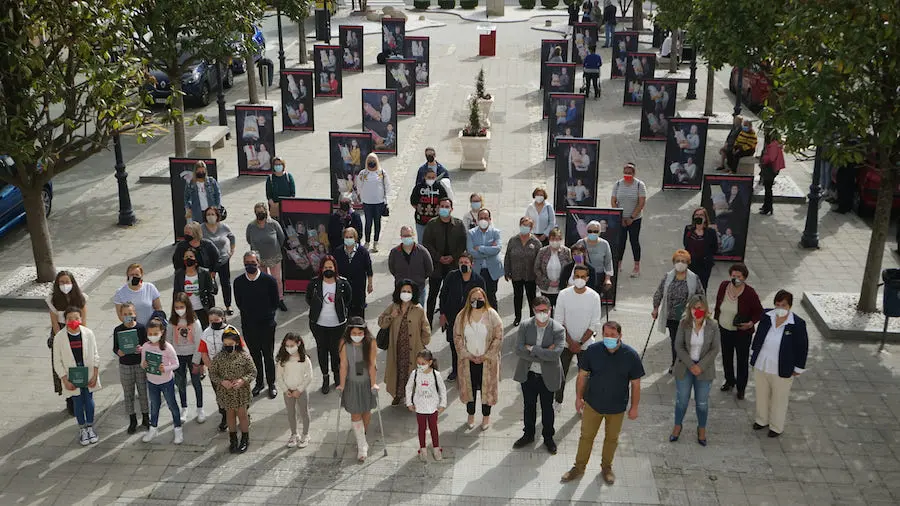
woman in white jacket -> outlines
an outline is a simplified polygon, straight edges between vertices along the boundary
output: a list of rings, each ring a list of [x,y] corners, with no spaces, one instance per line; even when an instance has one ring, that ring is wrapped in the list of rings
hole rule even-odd
[[[276,357],[276,381],[280,390],[284,393],[284,397],[291,434],[287,444],[288,448],[300,447],[305,448],[310,443],[309,432],[310,421],[308,395],[308,388],[313,378],[313,370],[310,357],[306,353],[305,346],[301,337],[293,333],[286,333]],[[303,424],[303,437],[297,437],[297,422],[298,416]]]
[[[387,194],[390,190],[390,182],[387,172],[381,167],[377,154],[371,153],[366,158],[365,166],[358,174],[355,181],[356,191],[363,205],[365,221],[365,232],[366,246],[369,247],[374,225],[374,244],[369,248],[372,253],[377,253],[381,229],[381,221],[387,202]]]
[[[81,325],[82,313],[81,308],[71,307],[65,310],[66,328],[55,334],[53,342],[53,366],[55,374],[60,377],[63,388],[63,395],[73,399],[74,410],[80,433],[79,441],[82,446],[97,443],[99,438],[93,428],[95,407],[92,393],[101,388],[100,379],[100,358],[94,333],[89,329]]]

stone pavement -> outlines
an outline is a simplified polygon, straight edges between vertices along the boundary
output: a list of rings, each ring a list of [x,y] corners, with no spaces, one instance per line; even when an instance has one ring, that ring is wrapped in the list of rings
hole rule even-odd
[[[900,499],[900,401],[895,376],[900,370],[896,355],[876,355],[874,345],[825,341],[811,325],[809,371],[795,381],[785,435],[775,441],[751,430],[755,393],[752,382],[742,403],[714,388],[710,399],[709,448],[692,442],[694,415],[689,413],[682,442],[670,444],[674,379],[665,373],[670,350],[666,336],[652,332],[646,358],[639,418],[624,425],[615,466],[620,481],[610,488],[597,481],[598,454],[579,484],[560,485],[557,480],[573,461],[580,425],[572,405],[574,381],[569,381],[566,403],[557,421],[559,454],[551,457],[540,447],[512,452],[511,445],[520,436],[522,409],[518,385],[512,380],[514,327],[507,326],[501,388],[491,430],[464,430],[465,413],[449,383],[451,403],[439,422],[447,459],[442,463],[416,461],[415,417],[402,408],[384,409],[386,458],[376,423],[370,432],[371,459],[359,466],[346,415],[341,415],[341,433],[334,432],[337,396],[311,393],[312,445],[302,450],[286,450],[287,428],[281,400],[257,400],[252,407],[251,451],[238,457],[226,453],[227,439],[215,431],[216,416],[204,425],[187,422],[183,446],[173,447],[168,412],[161,413],[162,435],[150,445],[128,435],[109,334],[116,322],[110,296],[124,281],[124,266],[137,260],[147,266],[146,278],[160,288],[165,306],[172,300],[170,190],[164,185],[131,184],[138,224],[130,229],[116,228],[116,188],[111,177],[78,189],[82,196],[49,218],[58,265],[111,267],[110,275],[90,292],[88,324],[99,336],[106,363],[102,373],[103,389],[96,395],[99,444],[82,449],[75,441],[75,426],[51,391],[46,312],[6,310],[1,312],[3,354],[0,365],[10,380],[0,383],[0,504],[191,504],[195,503],[340,504],[538,504],[575,502],[653,504],[896,504]],[[383,245],[392,244],[412,217],[404,203],[425,146],[435,145],[439,160],[451,169],[456,193],[482,192],[506,241],[529,201],[534,185],[552,185],[553,164],[544,160],[545,129],[537,85],[538,34],[524,23],[499,26],[497,58],[477,58],[475,25],[451,16],[435,15],[448,26],[421,31],[432,38],[432,86],[419,92],[419,116],[400,119],[400,154],[383,161],[394,180],[392,216],[385,223]],[[661,276],[669,269],[671,252],[680,246],[680,230],[699,201],[699,193],[659,191],[664,143],[638,143],[638,110],[620,107],[622,83],[604,81],[603,99],[588,101],[586,135],[602,138],[599,194],[604,202],[625,161],[634,161],[648,186],[642,277],[619,282],[619,304],[609,317],[623,323],[625,342],[640,350],[650,328],[650,298]],[[794,291],[797,313],[806,316],[798,301],[803,290],[857,289],[870,229],[856,217],[823,211],[820,227],[822,250],[797,250],[806,208],[776,203],[774,217],[752,215],[747,257],[751,283],[768,302],[779,287]],[[364,74],[345,79],[345,99],[316,101],[318,132],[277,134],[277,151],[301,182],[300,197],[327,197],[327,130],[357,130],[360,126],[359,89],[383,85],[383,68],[371,63]],[[496,96],[488,172],[458,172],[457,132],[465,120],[464,101],[481,66],[486,70],[488,91]],[[252,203],[263,199],[263,180],[237,176],[233,140],[216,153],[230,223],[239,238],[238,252],[246,249],[242,229],[251,219]],[[0,246],[0,279],[31,261],[28,238],[21,230],[5,238]],[[279,337],[288,331],[302,332],[314,357],[302,296],[288,296],[289,313],[279,313]],[[369,299],[368,319],[373,320],[388,303],[391,285],[384,250],[376,256],[376,291]],[[169,155],[171,141],[162,139],[129,166],[133,176]],[[505,324],[512,325],[510,285],[501,283],[498,295]],[[789,160],[788,174],[802,186],[809,183],[810,166]],[[432,347],[445,369],[450,355],[442,334],[433,334]],[[716,110],[730,110],[721,74],[717,82]],[[726,133],[712,131],[707,166]],[[367,61],[374,62],[378,38],[366,38]],[[712,286],[725,276],[726,265],[715,267]],[[682,100],[687,88],[679,87],[679,108],[699,106]],[[897,258],[885,248],[885,266],[897,265]],[[207,406],[212,405],[212,390],[206,387]]]

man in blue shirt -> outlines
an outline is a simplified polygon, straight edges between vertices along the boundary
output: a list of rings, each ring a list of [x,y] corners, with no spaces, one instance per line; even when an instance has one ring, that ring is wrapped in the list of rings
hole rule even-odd
[[[630,420],[637,420],[640,397],[640,379],[645,373],[639,356],[635,350],[621,341],[621,327],[616,321],[607,321],[602,328],[603,341],[584,350],[578,356],[579,373],[577,381],[575,408],[582,416],[582,427],[574,466],[562,476],[561,481],[568,482],[581,477],[585,472],[593,446],[594,439],[601,425],[605,419],[605,436],[602,449],[601,476],[609,486],[616,481],[611,467],[628,403],[630,389],[631,406],[627,413]]]
[[[595,99],[598,99],[601,92],[599,84],[600,69],[602,65],[602,58],[596,51],[596,45],[589,46],[589,53],[585,58],[583,62],[583,70],[585,81],[585,95],[587,99],[590,94],[590,87],[592,82],[595,95]]]
[[[450,179],[449,173],[445,167],[438,162],[437,162],[435,157],[436,153],[434,147],[427,147],[425,150],[426,163],[420,166],[418,170],[415,184],[420,184],[424,181],[427,170],[429,166],[432,167],[436,174],[438,181],[444,178]]]

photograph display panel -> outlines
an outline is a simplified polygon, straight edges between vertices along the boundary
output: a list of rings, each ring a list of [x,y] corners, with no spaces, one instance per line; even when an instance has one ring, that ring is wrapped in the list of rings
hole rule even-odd
[[[404,58],[406,32],[405,27],[406,19],[394,18],[382,18],[382,53],[386,59],[395,58]]]
[[[596,46],[598,39],[598,26],[594,23],[576,23],[573,28],[573,35],[572,62],[581,65],[588,54],[590,46]]]
[[[285,69],[282,73],[282,82],[287,84],[282,90],[282,114],[283,130],[294,131],[314,131],[314,102],[313,98],[314,74],[312,70]]]
[[[275,150],[274,111],[271,106],[235,105],[235,125],[237,134],[238,170],[238,175],[268,175],[272,173],[271,161],[276,155]]]
[[[338,38],[342,53],[342,61],[341,65],[344,72],[363,72],[364,63],[363,26],[355,25],[340,25]]]
[[[568,53],[569,41],[565,39],[541,39],[540,60],[541,68],[540,82],[542,87],[545,81],[545,63],[564,63],[568,61]],[[558,55],[553,54],[558,52]]]
[[[632,53],[626,54],[626,65],[625,82],[623,100],[623,105],[633,105],[638,106],[642,105],[643,89],[643,81],[654,77],[656,58],[655,53]]]
[[[415,60],[415,77],[416,85],[425,87],[429,86],[430,78],[430,38],[419,36],[407,36],[406,41],[405,58]]]
[[[543,118],[546,119],[550,116],[550,104],[549,93],[574,93],[575,79],[577,72],[577,66],[573,63],[546,63],[545,65],[547,72],[545,76],[547,80],[542,86],[544,99],[543,114]]]
[[[585,95],[572,93],[551,93],[550,98],[551,113],[548,119],[547,159],[553,159],[556,155],[556,139],[561,138],[582,138],[584,129]]]
[[[186,216],[184,195],[185,189],[192,181],[194,176],[194,167],[197,161],[202,161],[206,164],[207,178],[212,178],[218,180],[217,163],[215,159],[184,158],[169,157],[170,185],[172,201],[173,225],[173,243],[177,243],[183,239],[184,228],[187,222]]]
[[[664,163],[662,189],[684,189],[697,190],[701,189],[703,176],[708,127],[708,118],[670,118],[668,128]]]
[[[305,292],[310,281],[316,277],[320,263],[330,250],[327,229],[332,207],[330,199],[285,198],[281,200],[280,221],[285,234],[282,259],[282,275],[284,291],[290,293]]]
[[[331,199],[333,204],[337,205],[341,197],[348,197],[353,205],[358,208],[363,208],[355,187],[355,180],[367,157],[373,150],[374,145],[372,133],[348,132],[329,132],[329,156],[331,180]]]
[[[362,89],[362,131],[371,134],[373,141],[373,153],[397,154],[397,90],[391,89]]]
[[[569,138],[558,138],[557,145],[554,204],[557,211],[564,212],[570,206],[593,207],[597,205],[597,194],[596,190],[598,181],[599,163],[598,157],[600,145],[600,139]]]
[[[721,175],[711,174],[704,176],[701,198],[701,206],[707,210],[712,228],[717,232],[719,246],[714,259],[718,261],[729,261],[736,262],[744,260],[748,236],[751,201],[753,193],[753,175]]]
[[[416,105],[415,99],[416,97],[415,60],[409,59],[391,59],[386,61],[386,80],[385,87],[389,89],[393,89],[397,91],[397,106],[396,113],[400,116],[411,116],[415,115]]]
[[[341,53],[341,47],[337,45],[314,45],[313,52],[315,75],[315,97],[342,97],[342,66],[338,58]]]
[[[641,141],[648,140],[665,141],[668,129],[668,121],[675,116],[677,84],[675,80],[653,80],[645,80],[642,101],[641,121],[639,138]]]
[[[619,79],[624,78],[626,69],[626,56],[628,52],[634,52],[638,51],[638,33],[633,31],[623,31],[621,32],[615,32],[612,37],[612,54],[611,52],[612,65],[610,65],[611,72],[610,79]]]

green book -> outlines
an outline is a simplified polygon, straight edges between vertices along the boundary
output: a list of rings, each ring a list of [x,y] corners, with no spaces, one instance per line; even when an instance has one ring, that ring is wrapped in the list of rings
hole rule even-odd
[[[86,367],[81,366],[77,367],[70,367],[68,373],[68,381],[78,388],[87,388],[89,380],[88,368]]]
[[[673,315],[667,315],[667,320],[679,320],[683,317],[685,309],[685,305],[684,303],[678,304],[673,307]]]
[[[162,355],[158,353],[147,351],[145,354],[145,360],[147,364],[146,372],[149,374],[160,375],[159,368],[162,363]]]
[[[119,349],[126,354],[136,354],[139,343],[139,339],[137,330],[136,328],[122,331],[117,334],[119,345]]]

